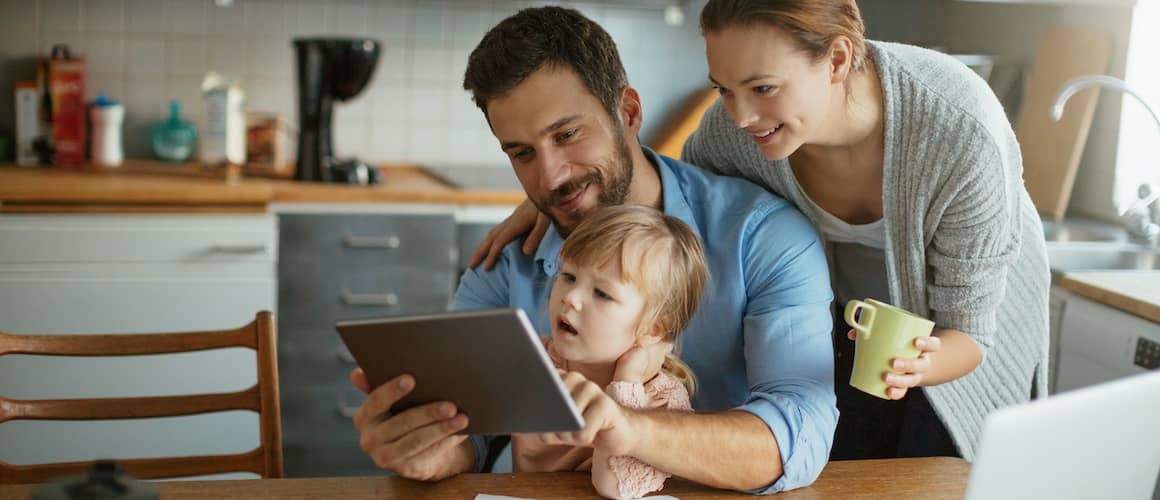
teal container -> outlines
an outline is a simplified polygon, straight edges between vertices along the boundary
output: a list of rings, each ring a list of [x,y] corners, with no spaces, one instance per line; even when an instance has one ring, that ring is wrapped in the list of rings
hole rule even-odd
[[[180,102],[175,100],[170,102],[170,114],[167,120],[154,124],[151,129],[151,145],[153,153],[157,159],[168,162],[186,162],[191,159],[196,148],[197,136],[196,128],[190,123],[180,119],[181,108]]]

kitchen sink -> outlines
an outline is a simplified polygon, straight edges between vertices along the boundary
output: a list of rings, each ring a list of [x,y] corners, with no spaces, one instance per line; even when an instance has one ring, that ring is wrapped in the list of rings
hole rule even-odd
[[[1091,221],[1080,219],[1066,219],[1062,221],[1042,220],[1046,242],[1122,242],[1126,240],[1126,231],[1121,227],[1096,221]]]
[[[1055,272],[1093,271],[1106,270],[1160,270],[1160,249],[1127,243],[1102,242],[1048,242],[1047,251],[1050,268]]]

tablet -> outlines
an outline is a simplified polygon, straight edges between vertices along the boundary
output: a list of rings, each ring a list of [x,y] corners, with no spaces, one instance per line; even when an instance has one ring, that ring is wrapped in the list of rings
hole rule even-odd
[[[518,309],[486,310],[342,321],[335,325],[341,337],[373,388],[401,374],[409,373],[415,377],[415,389],[390,409],[395,413],[430,402],[451,401],[470,418],[468,427],[461,432],[472,434],[500,434],[580,431],[584,421],[524,312]]]

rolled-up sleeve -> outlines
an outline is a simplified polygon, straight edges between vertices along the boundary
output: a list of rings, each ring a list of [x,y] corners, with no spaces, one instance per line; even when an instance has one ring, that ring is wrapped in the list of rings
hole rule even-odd
[[[828,460],[838,416],[833,385],[832,294],[824,251],[815,231],[801,214],[789,208],[783,208],[757,219],[743,248],[748,305],[744,322],[744,349],[750,393],[745,404],[737,408],[755,415],[766,423],[779,446],[783,469],[783,475],[768,486],[750,491],[760,495],[807,486],[818,477]]]
[[[980,150],[962,160],[974,167],[958,169],[967,173],[958,178],[927,251],[928,274],[927,299],[934,320],[939,328],[950,328],[965,332],[984,348],[993,346],[997,322],[997,314],[1006,292],[1007,274],[1011,265],[1019,256],[1022,243],[1018,219],[1018,197],[1014,191],[1017,180],[1008,179],[1006,167],[999,152],[992,147]]]

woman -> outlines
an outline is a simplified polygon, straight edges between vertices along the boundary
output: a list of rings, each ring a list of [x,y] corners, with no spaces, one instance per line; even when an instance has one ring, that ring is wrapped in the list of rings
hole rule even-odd
[[[1002,108],[985,82],[951,57],[917,47],[865,40],[862,20],[855,0],[709,0],[701,15],[710,75],[721,96],[684,147],[683,160],[717,173],[747,178],[795,204],[812,221],[827,244],[837,307],[854,298],[878,297],[936,322],[932,338],[915,341],[922,354],[917,360],[894,360],[899,375],[884,373],[892,402],[864,394],[848,385],[853,352],[852,334],[840,319],[835,321],[836,386],[840,418],[830,459],[942,456],[973,457],[985,416],[994,409],[1046,395],[1049,275],[1041,223],[1023,183],[1020,150]],[[533,225],[524,208],[496,233],[503,241]]]

